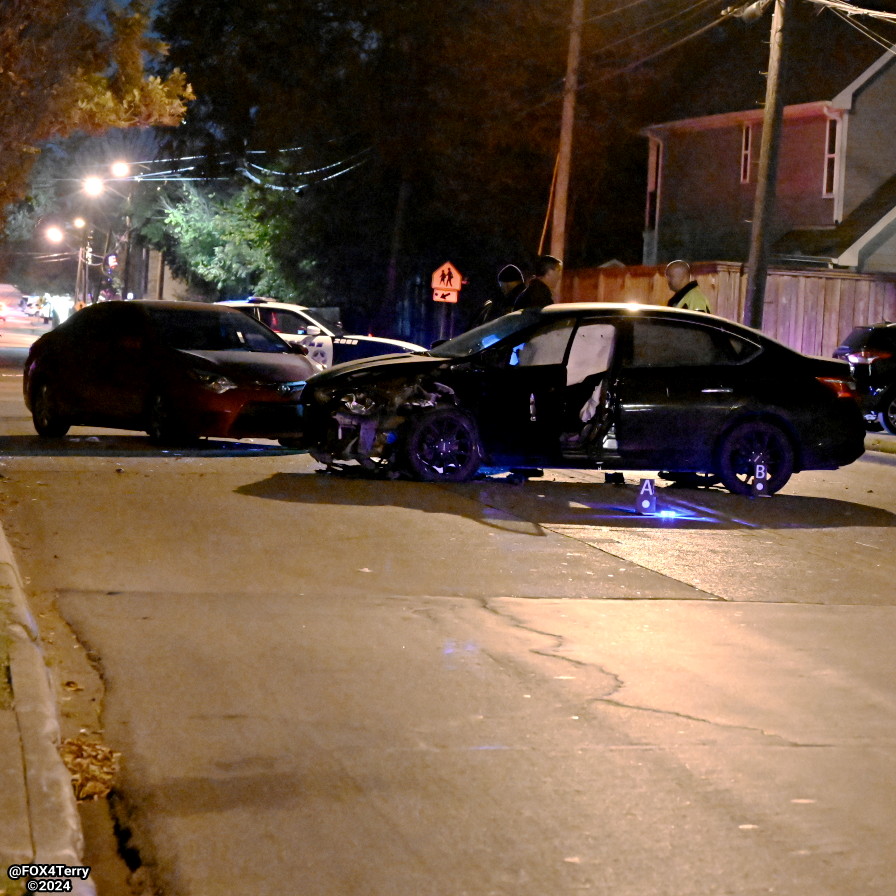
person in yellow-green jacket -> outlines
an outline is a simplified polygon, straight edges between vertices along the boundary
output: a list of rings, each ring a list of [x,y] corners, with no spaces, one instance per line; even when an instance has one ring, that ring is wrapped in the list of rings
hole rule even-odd
[[[710,306],[706,296],[699,287],[697,281],[692,278],[689,263],[683,260],[674,260],[665,267],[665,274],[669,287],[674,293],[667,303],[669,307],[677,307],[710,313]]]

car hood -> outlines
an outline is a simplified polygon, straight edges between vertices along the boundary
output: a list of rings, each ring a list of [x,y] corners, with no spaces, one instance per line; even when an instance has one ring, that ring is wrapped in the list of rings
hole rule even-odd
[[[354,380],[362,380],[368,378],[377,379],[384,377],[397,375],[411,377],[453,363],[454,359],[439,358],[427,355],[413,354],[397,354],[340,363],[325,371],[314,378],[315,385],[330,386],[337,386],[342,382],[348,383]]]
[[[307,379],[323,370],[320,364],[308,358],[298,355],[275,353],[250,352],[238,350],[220,351],[178,350],[180,355],[202,360],[204,368],[211,368],[233,380],[261,379],[273,382],[295,382]]]

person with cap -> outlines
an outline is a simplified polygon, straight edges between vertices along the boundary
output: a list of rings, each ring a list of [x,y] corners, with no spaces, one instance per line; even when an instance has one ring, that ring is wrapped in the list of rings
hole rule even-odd
[[[478,326],[510,312],[513,308],[515,300],[525,288],[524,278],[520,268],[513,264],[509,264],[504,266],[498,274],[497,281],[502,296],[497,300],[489,299],[484,305],[473,321],[472,327]]]
[[[665,275],[669,287],[674,293],[667,303],[669,307],[677,307],[710,313],[710,306],[707,298],[700,288],[696,280],[692,279],[690,266],[688,262],[679,259],[671,262],[665,267]]]
[[[561,260],[551,255],[543,255],[536,258],[534,275],[524,290],[519,293],[513,305],[513,310],[518,310],[524,308],[542,308],[554,302],[554,293],[560,283],[563,266]]]

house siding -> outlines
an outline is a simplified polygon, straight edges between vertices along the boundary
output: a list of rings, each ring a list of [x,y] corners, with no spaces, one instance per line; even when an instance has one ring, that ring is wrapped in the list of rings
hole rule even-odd
[[[859,91],[854,98],[849,123],[846,150],[846,167],[843,214],[844,218],[894,174],[893,152],[894,134],[896,130],[896,65],[890,64]]]
[[[776,191],[776,200],[774,221],[770,231],[772,242],[791,229],[817,227],[832,227],[834,223],[834,198],[823,196],[824,186],[825,150],[827,135],[827,117],[819,117],[787,121],[782,133]]]
[[[712,257],[743,261],[748,254],[762,124],[754,122],[752,162],[749,182],[741,184],[742,125],[690,130],[671,130],[664,135],[662,178],[662,200],[655,251],[657,263],[680,257],[703,259]],[[772,240],[795,228],[833,226],[834,200],[823,196],[824,160],[827,120],[823,115],[785,120],[781,137],[775,217],[768,231]]]
[[[741,131],[739,127],[720,129],[693,131],[677,131],[667,135],[665,141],[662,190],[663,201],[658,230],[657,261],[667,261],[677,257],[738,257],[738,251],[749,239],[749,220],[752,203],[753,185],[740,183]]]

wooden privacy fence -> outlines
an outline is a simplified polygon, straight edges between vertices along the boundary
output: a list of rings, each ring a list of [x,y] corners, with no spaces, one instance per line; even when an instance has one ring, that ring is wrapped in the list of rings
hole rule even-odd
[[[790,270],[775,268],[768,271],[762,331],[798,350],[811,355],[830,356],[846,334],[856,325],[896,319],[896,275],[854,273],[824,270]],[[562,297],[563,302],[632,302],[665,305],[671,295],[661,267],[618,266],[570,271],[563,276]],[[744,321],[746,279],[741,265],[727,262],[709,262],[691,265],[694,276],[709,300],[713,313],[740,322]]]

